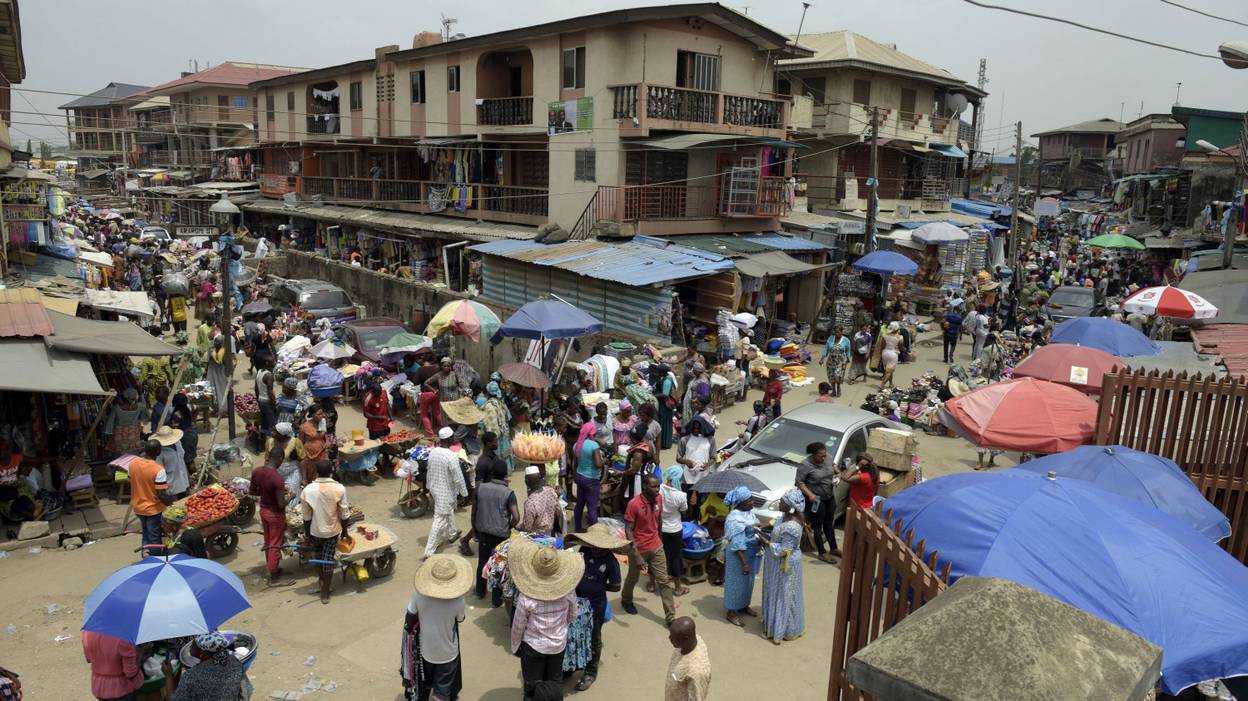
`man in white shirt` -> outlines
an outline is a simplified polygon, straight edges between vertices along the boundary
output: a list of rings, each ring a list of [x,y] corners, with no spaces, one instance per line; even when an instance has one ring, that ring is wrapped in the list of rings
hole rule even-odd
[[[255,252],[255,257],[259,259],[266,258],[269,253],[269,244],[267,240],[263,235],[258,240]]]
[[[466,560],[450,555],[435,555],[422,565],[415,578],[415,589],[408,605],[404,628],[404,652],[401,671],[407,698],[431,698],[436,701],[457,698],[462,690],[462,674],[458,626],[466,618],[464,596],[473,584],[473,568]],[[419,659],[415,654],[418,640]]]
[[[301,514],[304,521],[305,534],[313,548],[313,559],[329,562],[334,561],[337,544],[345,529],[345,523],[349,515],[349,507],[344,486],[332,478],[333,464],[328,460],[321,459],[316,464],[317,478],[302,489],[300,496]],[[320,599],[323,604],[329,604],[334,565],[322,565],[320,575]]]
[[[429,452],[426,485],[434,501],[433,517],[423,559],[427,560],[436,553],[439,546],[444,542],[453,542],[458,537],[453,518],[459,496],[466,497],[468,493],[457,455],[449,449],[454,433],[453,429],[448,426],[443,428],[438,432],[439,444]]]

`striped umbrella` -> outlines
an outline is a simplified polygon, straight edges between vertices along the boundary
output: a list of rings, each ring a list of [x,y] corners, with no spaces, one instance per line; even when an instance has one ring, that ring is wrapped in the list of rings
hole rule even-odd
[[[487,307],[477,302],[468,300],[455,300],[444,305],[431,320],[426,329],[426,335],[436,336],[448,331],[453,335],[466,336],[477,342],[484,336],[488,338],[496,333],[501,325],[499,318]]]
[[[85,600],[83,629],[107,635],[137,644],[149,641],[201,634],[212,631],[250,606],[242,581],[224,566],[206,559],[177,555],[170,557],[148,557],[138,564],[124,568],[107,577]]]
[[[1121,305],[1123,310],[1170,318],[1204,319],[1216,317],[1219,309],[1197,294],[1169,286],[1160,286],[1141,289],[1124,300]]]

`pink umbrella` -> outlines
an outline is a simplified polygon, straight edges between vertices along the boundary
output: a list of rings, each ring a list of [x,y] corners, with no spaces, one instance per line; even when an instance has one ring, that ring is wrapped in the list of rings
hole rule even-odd
[[[1024,377],[982,387],[947,401],[939,414],[943,424],[981,447],[1045,454],[1060,452],[1088,443],[1092,440],[1097,419],[1098,404],[1080,391],[1052,382]]]
[[[1019,364],[1014,371],[1014,377],[1028,377],[1055,382],[1089,393],[1101,393],[1104,374],[1127,367],[1118,357],[1095,348],[1062,343],[1054,343],[1039,348]]]

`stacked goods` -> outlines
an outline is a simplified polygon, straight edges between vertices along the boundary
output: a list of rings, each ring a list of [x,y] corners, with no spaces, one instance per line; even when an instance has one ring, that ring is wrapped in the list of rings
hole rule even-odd
[[[187,516],[185,522],[188,527],[193,527],[210,523],[224,519],[238,507],[239,500],[219,485],[211,485],[188,497],[185,502]]]
[[[422,439],[424,435],[418,432],[405,430],[401,430],[387,435],[380,439],[383,443],[390,444],[402,443]]]
[[[235,412],[241,417],[245,419],[251,420],[259,417],[260,412],[258,402],[256,395],[249,393],[244,393],[235,395],[234,404]]]
[[[516,434],[512,439],[511,445],[513,454],[523,460],[533,463],[545,463],[557,461],[566,452],[566,445],[562,437],[552,434],[522,431]]]
[[[886,498],[915,483],[917,476],[913,470],[916,461],[915,454],[917,442],[913,434],[907,431],[885,428],[876,428],[869,431],[866,453],[876,464],[880,473],[880,485],[878,494]]]

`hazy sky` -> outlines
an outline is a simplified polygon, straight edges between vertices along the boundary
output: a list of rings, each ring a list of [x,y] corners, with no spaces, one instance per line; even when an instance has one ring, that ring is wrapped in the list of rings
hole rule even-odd
[[[461,0],[440,4],[424,0],[215,0],[21,0],[21,20],[28,75],[21,87],[75,93],[93,92],[111,80],[151,86],[177,77],[191,58],[214,64],[229,60],[320,67],[371,57],[375,47],[394,43],[406,48],[417,31],[439,29],[439,10],[459,19],[454,31],[474,35],[622,7],[658,4],[644,0]],[[887,43],[973,83],[981,56],[988,59],[985,149],[1011,150],[1012,136],[994,134],[997,125],[1023,121],[1024,135],[1093,118],[1126,116],[1169,110],[1175,99],[1175,84],[1182,81],[1181,104],[1238,111],[1248,107],[1248,71],[1235,71],[1216,61],[1145,46],[1067,26],[976,7],[959,0],[815,0],[805,20],[804,33],[848,29]],[[1032,10],[1205,53],[1214,53],[1222,41],[1248,38],[1248,28],[1202,16],[1153,0],[994,0],[996,4]],[[74,97],[15,92],[12,100],[15,145],[30,137],[64,143],[64,114],[54,108]],[[726,3],[780,32],[796,33],[801,15],[801,0],[742,0],[743,4]],[[1241,0],[1182,0],[1185,5],[1248,22],[1248,5]],[[18,112],[50,112],[46,118]]]

